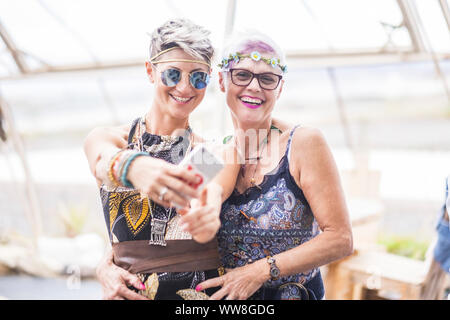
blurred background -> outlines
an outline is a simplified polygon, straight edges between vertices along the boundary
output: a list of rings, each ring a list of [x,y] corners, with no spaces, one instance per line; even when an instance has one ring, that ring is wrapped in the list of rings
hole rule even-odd
[[[129,1],[83,0],[0,0],[0,297],[7,299],[101,299],[101,289],[95,278],[94,268],[109,245],[98,191],[82,151],[83,140],[93,127],[128,123],[149,109],[153,90],[145,74],[144,63],[148,57],[149,33],[170,18],[185,17],[211,30],[211,38],[217,49],[217,62],[225,39],[233,30],[257,29],[271,36],[286,52],[288,69],[284,91],[275,109],[275,116],[291,122],[320,128],[328,140],[341,174],[354,227],[356,249],[386,252],[421,264],[424,278],[429,274],[426,258],[435,237],[435,224],[444,199],[444,181],[450,170],[450,15],[449,0],[303,0],[253,1],[241,0],[213,1],[201,0]],[[210,139],[218,139],[232,132],[230,116],[217,85],[217,66],[205,99],[192,115],[191,126],[201,135]],[[369,276],[380,276],[382,266],[375,265]],[[383,298],[406,298],[399,293],[389,292]],[[382,281],[371,288],[381,292]]]

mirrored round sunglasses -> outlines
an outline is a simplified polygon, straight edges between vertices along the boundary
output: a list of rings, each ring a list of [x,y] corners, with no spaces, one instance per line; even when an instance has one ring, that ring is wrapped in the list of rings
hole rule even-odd
[[[167,69],[161,72],[161,79],[164,85],[171,87],[176,86],[180,81],[182,76],[182,72],[180,70],[171,68],[172,69]],[[192,86],[196,89],[205,89],[209,82],[210,78],[207,72],[200,71],[196,71],[189,74],[189,81]]]

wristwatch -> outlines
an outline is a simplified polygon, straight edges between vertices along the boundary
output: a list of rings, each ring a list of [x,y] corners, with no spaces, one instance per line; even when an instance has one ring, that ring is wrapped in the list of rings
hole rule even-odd
[[[271,256],[267,256],[267,262],[269,263],[270,267],[270,274],[271,280],[278,280],[280,276],[281,273],[280,270],[276,264],[275,265],[276,259]]]

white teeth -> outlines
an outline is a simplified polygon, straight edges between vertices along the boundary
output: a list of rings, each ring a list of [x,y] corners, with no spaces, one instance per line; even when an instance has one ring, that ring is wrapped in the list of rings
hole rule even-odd
[[[192,98],[185,98],[174,96],[172,95],[173,98],[178,101],[182,102],[186,102]]]
[[[259,99],[255,99],[247,97],[243,97],[242,96],[241,101],[253,104],[261,104],[262,102],[263,101]]]

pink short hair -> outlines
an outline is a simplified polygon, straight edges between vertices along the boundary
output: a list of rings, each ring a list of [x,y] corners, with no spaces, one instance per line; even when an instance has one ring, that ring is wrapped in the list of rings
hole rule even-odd
[[[242,48],[239,48],[239,52],[244,54],[245,53],[250,53],[254,51],[258,51],[261,53],[272,53],[276,54],[276,52],[274,48],[268,44],[260,40],[249,40],[249,41],[243,44]]]

